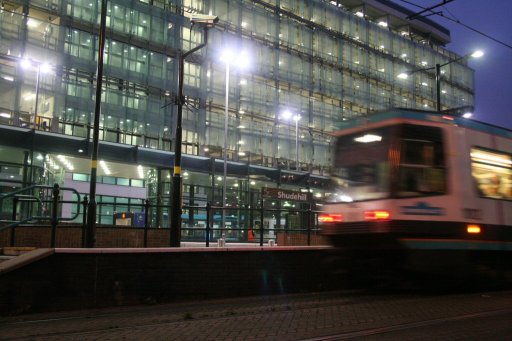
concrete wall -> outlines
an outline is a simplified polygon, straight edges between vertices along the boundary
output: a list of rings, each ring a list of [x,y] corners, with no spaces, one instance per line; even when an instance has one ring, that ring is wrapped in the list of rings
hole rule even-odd
[[[275,247],[270,248],[155,249],[35,249],[32,262],[28,253],[19,257],[19,262],[24,262],[23,266],[12,268],[0,268],[0,311],[3,315],[114,306],[119,305],[146,304],[244,296],[283,294],[337,289],[342,282],[332,270],[326,260],[327,248],[286,248]],[[34,257],[39,252],[40,257]]]

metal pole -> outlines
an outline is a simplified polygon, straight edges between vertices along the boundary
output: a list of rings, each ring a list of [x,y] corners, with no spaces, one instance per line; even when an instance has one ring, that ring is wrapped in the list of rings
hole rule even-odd
[[[307,212],[307,220],[308,218],[307,227],[307,245],[310,246],[311,244],[311,238],[312,212],[311,204],[310,202]]]
[[[53,191],[52,189],[53,203],[52,207],[51,232],[51,248],[54,248],[56,243],[56,229],[58,221],[57,219],[58,203],[60,190],[58,184],[54,184]]]
[[[440,112],[441,110],[440,85],[440,64],[436,64],[435,68],[436,74],[436,92],[437,108],[437,112]]]
[[[207,203],[206,206],[206,231],[205,229],[206,234],[205,238],[206,242],[206,247],[209,247],[210,237],[210,230],[211,212],[211,207],[210,203]]]
[[[87,234],[87,213],[88,201],[87,194],[84,198],[82,203],[83,207],[83,218],[82,237],[82,247],[86,247],[87,246],[86,242]]]
[[[91,170],[90,179],[89,202],[87,226],[87,230],[86,247],[93,248],[95,244],[96,224],[96,192],[97,170],[97,165],[99,141],[99,124],[101,108],[102,83],[103,69],[103,64],[105,44],[107,0],[102,0],[101,5],[101,16],[99,40],[98,58],[96,80],[96,94],[95,111],[93,131],[93,147],[91,159]]]
[[[296,154],[296,170],[299,170],[299,157],[298,140],[298,123],[300,116],[298,115],[295,116],[296,128],[296,136],[295,140]]]
[[[174,160],[174,171],[172,181],[171,214],[170,239],[170,247],[180,247],[181,237],[181,222],[182,200],[182,184],[181,171],[182,127],[182,108],[185,100],[183,93],[184,63],[185,58],[190,54],[206,46],[207,42],[207,33],[208,27],[204,27],[204,42],[191,50],[182,54],[179,58],[178,86],[177,107],[178,105],[175,141]]]
[[[17,219],[17,213],[18,197],[15,196],[13,199],[13,203],[12,220],[14,223]],[[10,246],[13,247],[15,246],[15,232],[16,226],[13,226],[11,229],[11,233]]]
[[[39,91],[40,75],[41,65],[39,62],[37,65],[36,90],[35,95],[35,100],[34,119],[34,129],[36,129],[37,130],[39,126],[37,123],[38,119],[37,110],[38,112],[38,103]]]
[[[182,109],[184,100],[183,91],[184,63],[185,56],[183,53],[179,58],[178,85],[178,106],[175,141],[174,160],[174,170],[172,180],[172,197],[170,234],[170,247],[180,247],[181,233],[182,190],[181,166],[182,132]]]
[[[144,248],[147,248],[148,238],[148,222],[149,214],[150,202],[147,198],[145,201],[144,210],[145,215],[144,216]]]
[[[228,128],[228,115],[229,109],[228,111],[229,99],[229,72],[230,74],[229,66],[229,62],[226,62],[226,79],[225,83],[226,87],[225,94],[225,107],[224,130],[224,153],[223,183],[223,187],[222,196],[223,194],[222,203],[222,224],[221,228],[225,228],[226,209],[227,185],[227,150]]]
[[[263,223],[264,217],[264,209],[263,200],[262,198],[261,203],[262,203],[260,209],[260,246],[263,246],[264,236],[264,221]]]

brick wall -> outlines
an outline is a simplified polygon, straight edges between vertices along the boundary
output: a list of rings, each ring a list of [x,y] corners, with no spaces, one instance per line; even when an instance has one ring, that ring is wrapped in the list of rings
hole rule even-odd
[[[110,227],[102,226],[96,228],[96,242],[95,246],[99,248],[105,248],[109,247],[116,248],[140,248],[144,247],[144,229],[140,228],[120,227]],[[16,228],[15,233],[15,246],[22,246],[43,248],[51,246],[51,228],[48,226],[21,226]],[[57,227],[56,234],[56,247],[63,248],[75,248],[82,247],[82,225],[65,227]],[[307,233],[289,232],[291,233],[277,233],[276,243],[280,246],[307,246]],[[170,234],[169,229],[148,229],[148,247],[166,247],[170,246]],[[328,241],[322,236],[315,234],[311,234],[310,245],[329,245]],[[0,247],[10,246],[10,231],[0,231]]]
[[[139,228],[121,227],[108,227],[102,226],[96,228],[96,247],[100,248],[104,247],[123,248],[131,247],[140,248],[144,247],[144,229]],[[15,228],[15,244],[12,246],[26,246],[42,248],[51,246],[51,227],[47,226],[20,226]],[[81,225],[65,227],[57,227],[56,232],[56,239],[55,246],[61,248],[77,248],[82,247],[82,237],[83,229]],[[168,247],[170,243],[170,234],[169,229],[148,229],[148,247]],[[11,230],[0,231],[0,247],[10,246]]]
[[[282,294],[339,289],[341,275],[332,271],[326,257],[327,250],[319,248],[275,248],[211,249],[190,249],[186,251],[177,249],[91,250],[59,250],[37,261],[6,273],[0,273],[0,314],[17,314],[111,306],[184,301],[231,297]]]
[[[277,241],[276,241],[279,246],[308,246],[308,237],[306,233],[293,233],[278,233],[277,236]],[[320,245],[325,246],[330,245],[327,239],[321,235],[315,234],[310,234],[310,245],[314,246],[315,245]]]

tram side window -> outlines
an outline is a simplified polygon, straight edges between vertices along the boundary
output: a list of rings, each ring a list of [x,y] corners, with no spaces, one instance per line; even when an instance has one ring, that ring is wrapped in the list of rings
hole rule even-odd
[[[512,200],[512,156],[503,152],[493,151],[481,148],[475,147],[470,151],[471,161],[471,168],[473,177],[477,192],[482,197],[496,199]]]
[[[446,181],[445,166],[442,136],[442,132],[439,128],[422,126],[404,125],[400,145],[400,162],[396,195],[400,197],[420,196],[442,194],[446,192]]]

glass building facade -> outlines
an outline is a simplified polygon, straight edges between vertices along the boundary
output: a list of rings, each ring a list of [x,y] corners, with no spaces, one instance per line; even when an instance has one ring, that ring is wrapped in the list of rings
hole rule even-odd
[[[184,68],[184,92],[187,102],[183,109],[183,125],[182,150],[184,154],[219,159],[277,169],[290,169],[328,177],[331,162],[332,140],[330,136],[340,121],[395,107],[436,110],[436,96],[435,64],[443,64],[461,57],[444,48],[450,38],[446,29],[426,19],[406,21],[409,11],[387,1],[377,0],[356,1],[292,0],[108,0],[108,7],[100,134],[103,141],[168,151],[175,147],[176,102],[179,55],[203,42],[204,32],[200,26],[191,26],[186,13],[216,14],[220,20],[209,32],[207,46],[187,58]],[[82,138],[91,138],[95,104],[95,78],[97,63],[101,0],[25,0],[21,1],[3,1],[0,16],[0,124],[30,128]],[[472,105],[474,101],[473,72],[463,60],[443,66],[441,73],[441,95],[442,109]],[[226,68],[219,55],[228,48],[247,56],[249,67],[243,69],[230,65],[228,135],[224,135]],[[144,174],[145,185],[168,182],[169,168]],[[301,117],[297,123],[283,119],[284,110]],[[211,174],[199,182],[213,188],[216,180]],[[407,80],[397,78],[399,72],[430,69],[413,73]],[[249,188],[251,180],[239,186]],[[198,189],[185,188],[184,194]],[[222,149],[227,138],[227,153]],[[31,65],[22,65],[24,60],[29,60]],[[295,164],[297,147],[299,165]]]

